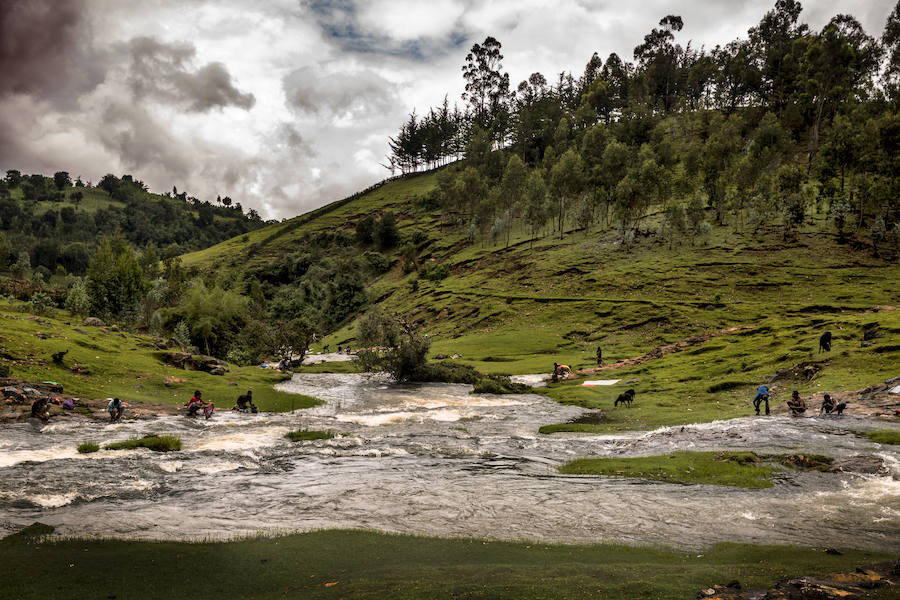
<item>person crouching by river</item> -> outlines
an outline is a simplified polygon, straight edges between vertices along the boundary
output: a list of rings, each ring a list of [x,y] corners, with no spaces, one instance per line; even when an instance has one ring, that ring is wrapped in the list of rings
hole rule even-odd
[[[757,394],[753,402],[756,415],[760,415],[760,408],[762,403],[765,402],[765,415],[770,415],[769,394],[769,388],[765,385],[760,385],[757,389]]]
[[[203,400],[201,391],[196,390],[193,397],[188,402],[185,406],[188,412],[188,416],[192,417],[196,417],[199,412],[206,406],[206,402]]]
[[[805,402],[799,395],[799,391],[793,390],[791,399],[786,403],[791,412],[792,416],[802,416],[808,408]]]
[[[122,402],[119,398],[111,398],[107,406],[107,411],[110,416],[110,423],[115,422],[120,419],[124,411],[124,406]]]

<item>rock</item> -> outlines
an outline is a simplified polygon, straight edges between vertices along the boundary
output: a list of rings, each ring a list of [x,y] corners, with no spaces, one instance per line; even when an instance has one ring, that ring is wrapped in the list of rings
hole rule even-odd
[[[10,374],[10,368],[7,364],[1,363],[0,364],[0,377],[8,377]]]
[[[15,404],[28,404],[28,399],[22,390],[11,386],[2,388],[2,394],[8,403]]]
[[[877,455],[867,454],[860,454],[837,460],[828,470],[831,472],[847,472],[867,474],[886,474],[888,470],[883,459]]]
[[[227,370],[227,363],[214,357],[201,355],[194,355],[184,352],[167,352],[162,355],[163,361],[167,364],[186,370],[197,370],[219,375],[224,374]]]
[[[102,327],[106,325],[101,319],[94,317],[88,317],[84,319],[83,324],[85,326],[89,326]]]
[[[75,331],[82,334],[87,335],[87,332],[84,331],[80,329],[76,328],[74,328],[74,332]]]

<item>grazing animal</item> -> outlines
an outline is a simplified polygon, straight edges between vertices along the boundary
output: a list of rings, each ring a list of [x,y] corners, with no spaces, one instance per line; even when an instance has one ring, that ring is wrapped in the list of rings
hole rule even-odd
[[[827,331],[821,335],[819,341],[819,352],[823,351],[827,352],[831,350],[832,335],[830,331]]]
[[[635,396],[635,392],[634,389],[629,389],[618,396],[614,403],[614,407],[617,407],[619,403],[626,405],[630,408]]]

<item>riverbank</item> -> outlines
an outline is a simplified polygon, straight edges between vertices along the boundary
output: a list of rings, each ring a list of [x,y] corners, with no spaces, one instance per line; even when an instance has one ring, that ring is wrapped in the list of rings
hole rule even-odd
[[[353,598],[423,599],[428,598],[614,598],[618,600],[694,598],[699,590],[738,581],[743,588],[767,588],[785,577],[844,570],[895,557],[882,553],[849,550],[840,555],[827,553],[821,548],[718,543],[696,552],[608,544],[586,546],[523,542],[501,542],[484,539],[448,539],[332,529],[270,539],[251,539],[220,543],[141,542],[104,540],[61,540],[9,538],[0,541],[0,561],[6,573],[1,596],[26,600],[52,597],[57,599],[97,597],[157,600],[161,597],[188,597],[196,599]]]

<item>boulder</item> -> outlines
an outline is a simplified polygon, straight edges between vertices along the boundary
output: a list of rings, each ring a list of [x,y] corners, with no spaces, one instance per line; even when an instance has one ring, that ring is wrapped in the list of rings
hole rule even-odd
[[[867,454],[854,455],[837,461],[828,469],[832,472],[847,472],[867,474],[886,474],[888,470],[883,459],[877,455]]]
[[[102,327],[106,325],[101,319],[94,317],[86,317],[83,322],[83,326],[89,326]]]

